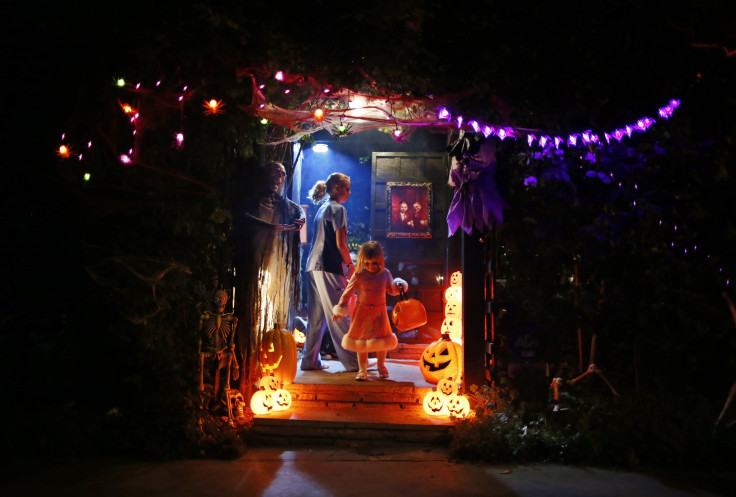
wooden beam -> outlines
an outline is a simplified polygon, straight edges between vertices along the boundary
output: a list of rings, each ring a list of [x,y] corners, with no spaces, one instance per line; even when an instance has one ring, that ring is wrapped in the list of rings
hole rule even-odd
[[[486,355],[485,346],[486,339],[485,315],[486,311],[485,294],[485,278],[486,274],[485,253],[485,245],[481,237],[475,232],[471,235],[461,232],[462,241],[463,305],[464,355],[464,379],[463,384],[466,389],[471,385],[481,386],[486,384],[485,359]]]

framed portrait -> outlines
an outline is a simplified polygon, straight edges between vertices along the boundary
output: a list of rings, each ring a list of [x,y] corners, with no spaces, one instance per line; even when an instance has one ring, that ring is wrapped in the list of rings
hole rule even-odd
[[[388,182],[386,185],[388,214],[387,225],[387,238],[431,238],[432,188],[431,183],[418,183]]]

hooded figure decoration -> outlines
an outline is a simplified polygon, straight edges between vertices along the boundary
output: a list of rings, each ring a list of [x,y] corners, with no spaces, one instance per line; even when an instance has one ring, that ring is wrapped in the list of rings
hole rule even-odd
[[[496,186],[495,175],[497,164],[495,154],[496,150],[495,141],[486,139],[473,133],[461,131],[460,138],[447,148],[452,161],[449,183],[456,188],[447,214],[448,236],[452,236],[460,227],[469,235],[474,228],[481,233],[502,223],[504,202]]]
[[[300,298],[300,230],[305,221],[305,214],[301,207],[284,196],[282,192],[286,176],[285,166],[277,162],[270,162],[255,171],[254,194],[244,197],[244,206],[238,210],[239,218],[236,224],[237,242],[237,276],[238,280],[237,305],[241,324],[238,342],[243,358],[240,390],[245,390],[246,377],[252,377],[257,369],[254,356],[265,333],[275,328],[290,327],[293,319],[293,310],[298,307]]]

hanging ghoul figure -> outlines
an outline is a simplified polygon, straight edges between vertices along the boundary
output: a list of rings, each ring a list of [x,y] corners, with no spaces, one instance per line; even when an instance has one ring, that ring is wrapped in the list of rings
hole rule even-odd
[[[305,221],[305,214],[301,207],[283,196],[281,192],[286,176],[285,166],[278,162],[268,162],[259,172],[260,181],[256,185],[256,195],[246,199],[237,213],[240,218],[236,220],[237,252],[236,260],[237,282],[236,304],[240,320],[238,344],[243,357],[240,379],[240,390],[245,391],[247,383],[245,379],[254,377],[256,369],[256,351],[264,333],[277,326],[290,327],[294,309],[298,306],[300,294],[300,231]]]

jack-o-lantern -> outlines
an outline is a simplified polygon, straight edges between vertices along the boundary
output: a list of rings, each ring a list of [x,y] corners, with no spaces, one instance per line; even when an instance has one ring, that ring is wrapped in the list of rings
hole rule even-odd
[[[280,381],[273,375],[263,377],[259,380],[257,385],[259,389],[265,390],[269,392],[275,392],[279,390],[282,385]]]
[[[296,377],[297,359],[297,349],[295,340],[290,332],[276,328],[264,334],[261,344],[260,353],[261,372],[265,376],[273,374],[278,379],[281,384],[287,385],[292,383]]]
[[[462,286],[462,273],[459,271],[457,271],[452,273],[450,280],[450,285],[453,286]]]
[[[433,390],[427,393],[424,398],[423,403],[424,411],[428,414],[436,416],[441,415],[446,415],[447,413],[445,403],[445,398],[438,392]]]
[[[301,347],[305,344],[306,338],[306,337],[305,333],[295,328],[293,332],[293,334],[297,347]]]
[[[448,334],[452,340],[462,344],[462,333],[463,335],[462,319],[458,317],[448,317],[444,319],[441,329],[441,334]]]
[[[285,389],[280,389],[272,394],[274,405],[273,409],[276,411],[283,411],[289,409],[292,401],[292,397],[289,391]]]
[[[469,414],[470,410],[469,402],[467,398],[461,395],[456,395],[446,401],[446,408],[447,412],[450,416],[461,417],[465,417]]]
[[[264,390],[257,390],[251,398],[250,407],[254,414],[261,415],[270,413],[274,407],[274,400],[271,392]]]
[[[452,397],[456,396],[458,392],[458,387],[456,382],[451,378],[447,378],[445,379],[441,379],[437,384],[437,392],[441,395],[445,397],[446,399]]]
[[[462,301],[462,288],[457,286],[451,286],[446,289],[445,294],[445,300],[453,300]]]
[[[428,345],[424,350],[420,359],[420,368],[424,377],[429,383],[436,384],[442,379],[449,378],[453,378],[459,381],[462,377],[463,366],[462,361],[463,361],[462,346],[457,343],[452,341],[448,335],[443,335],[440,339]]]
[[[455,300],[447,300],[445,307],[445,317],[453,317],[462,318],[462,305],[461,301]]]

